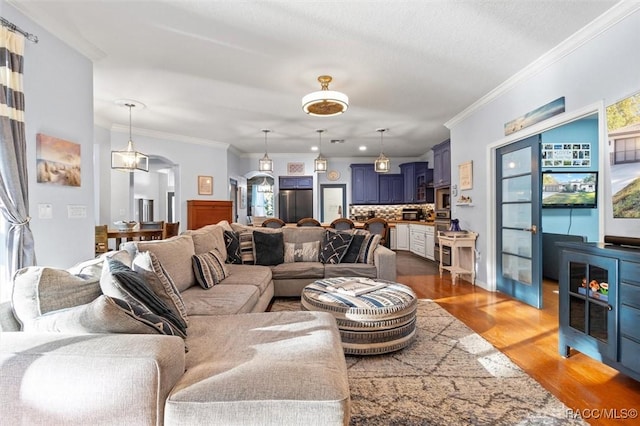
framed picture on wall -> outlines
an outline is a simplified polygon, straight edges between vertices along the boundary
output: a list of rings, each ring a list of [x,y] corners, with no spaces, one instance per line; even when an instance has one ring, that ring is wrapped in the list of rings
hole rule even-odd
[[[472,189],[473,185],[472,161],[468,161],[459,165],[459,186],[460,190],[467,190]]]
[[[290,162],[288,163],[287,164],[287,174],[290,175],[304,175],[305,163],[303,162]]]
[[[198,176],[198,194],[201,195],[213,195],[213,177],[211,176]]]

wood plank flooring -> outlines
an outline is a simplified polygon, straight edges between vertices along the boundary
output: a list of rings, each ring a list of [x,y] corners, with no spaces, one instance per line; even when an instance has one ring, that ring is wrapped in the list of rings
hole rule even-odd
[[[504,353],[538,382],[573,410],[580,410],[583,419],[593,425],[640,424],[638,419],[623,418],[631,409],[640,410],[640,383],[578,352],[566,359],[560,356],[558,350],[558,306],[557,281],[545,281],[543,287],[544,308],[539,310],[512,299],[504,294],[488,292],[465,281],[453,285],[447,272],[441,280],[435,263],[418,257],[408,252],[397,252],[398,281],[411,287],[420,298],[432,299]]]

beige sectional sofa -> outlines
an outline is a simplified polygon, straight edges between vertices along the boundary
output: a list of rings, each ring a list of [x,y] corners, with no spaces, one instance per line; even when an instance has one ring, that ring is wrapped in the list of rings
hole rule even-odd
[[[255,231],[236,224],[221,223],[165,240],[127,244],[127,250],[111,253],[68,270],[40,267],[25,268],[15,275],[13,302],[0,304],[0,417],[9,424],[73,424],[184,425],[198,424],[241,425],[255,424],[286,425],[336,425],[348,423],[350,403],[346,364],[334,318],[330,314],[315,312],[265,312],[274,294],[298,297],[305,284],[323,276],[345,273],[395,279],[395,254],[380,245],[372,249],[373,263],[345,265],[308,262],[274,265],[225,264],[225,278],[207,290],[199,285],[192,263],[194,255],[214,250],[227,257],[224,230],[240,233]],[[160,265],[148,281],[163,282],[165,296],[188,323],[185,336],[161,334],[158,323],[124,309],[111,294],[115,273],[110,269],[114,258],[136,270],[136,260],[151,252]],[[325,235],[321,229],[281,229],[285,242],[308,242]]]

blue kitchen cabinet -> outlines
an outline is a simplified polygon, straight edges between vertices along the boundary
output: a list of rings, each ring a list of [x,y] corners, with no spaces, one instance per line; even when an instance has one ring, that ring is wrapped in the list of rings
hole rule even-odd
[[[451,180],[451,163],[450,140],[447,140],[437,145],[432,148],[434,155],[433,182],[434,186],[436,187],[450,186]]]
[[[313,176],[279,176],[279,189],[283,190],[286,189],[313,189]]]
[[[433,170],[428,168],[428,162],[413,162],[400,164],[401,173],[404,180],[404,197],[403,202],[408,203],[432,203],[434,199],[433,190]]]
[[[373,164],[351,164],[352,184],[352,204],[379,204],[379,186],[378,173],[375,172]]]
[[[400,204],[404,202],[404,178],[402,174],[381,174],[379,177],[379,204]]]

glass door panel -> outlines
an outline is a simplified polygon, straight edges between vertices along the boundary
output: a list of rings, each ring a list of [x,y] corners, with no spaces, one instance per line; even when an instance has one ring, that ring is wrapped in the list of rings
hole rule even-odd
[[[496,162],[499,166],[496,172],[496,184],[498,189],[496,195],[497,226],[499,238],[497,242],[497,289],[535,307],[542,305],[540,251],[540,236],[537,232],[540,221],[539,195],[535,197],[531,194],[540,194],[539,161],[539,136],[535,136],[498,149]]]

